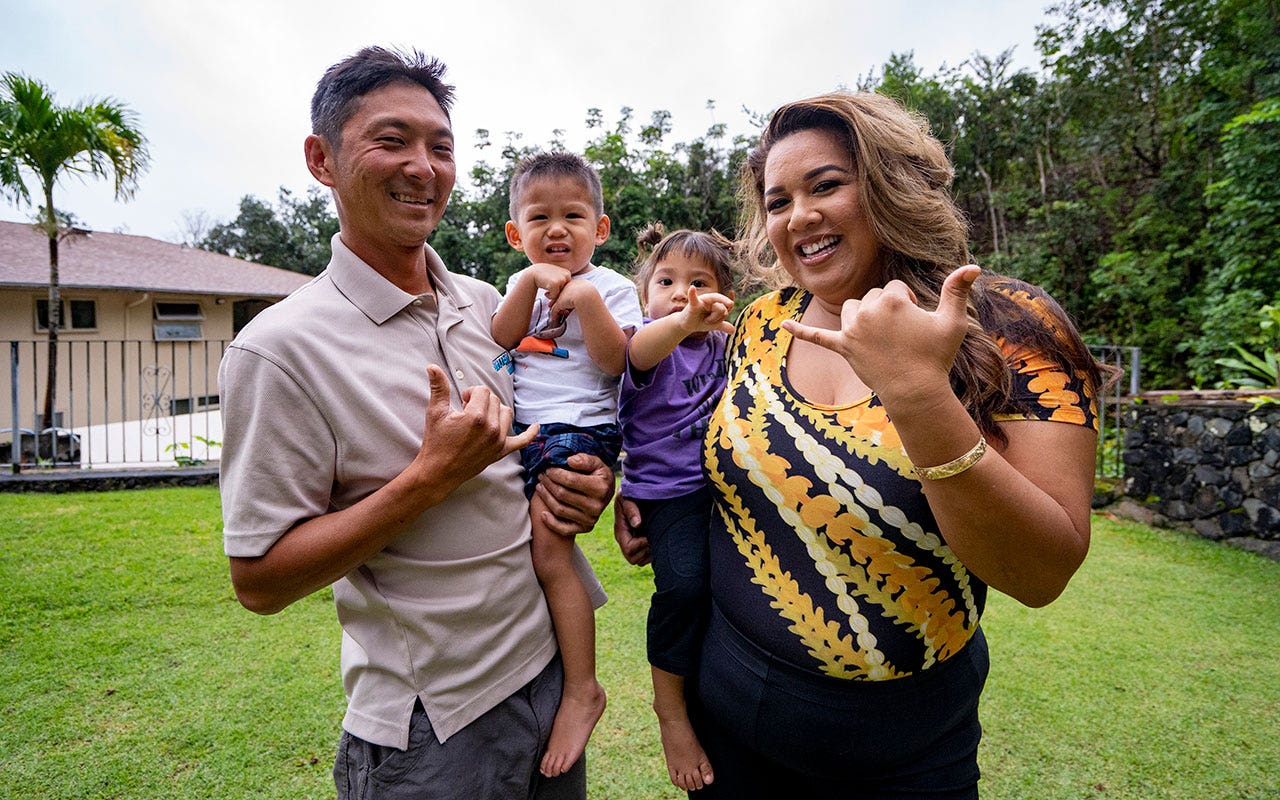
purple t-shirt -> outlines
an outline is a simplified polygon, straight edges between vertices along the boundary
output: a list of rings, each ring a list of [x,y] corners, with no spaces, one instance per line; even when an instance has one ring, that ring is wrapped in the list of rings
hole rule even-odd
[[[624,458],[621,494],[626,497],[647,500],[674,498],[695,491],[704,485],[702,466],[702,446],[709,415],[719,399],[726,382],[724,358],[728,335],[714,330],[702,338],[688,337],[666,358],[647,373],[638,373],[632,369],[629,360],[621,382],[619,421],[622,429]]]

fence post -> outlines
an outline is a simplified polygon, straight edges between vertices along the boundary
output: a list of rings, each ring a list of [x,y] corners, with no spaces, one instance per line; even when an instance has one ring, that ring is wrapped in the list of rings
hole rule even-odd
[[[19,371],[19,341],[10,341],[12,419],[11,426],[12,437],[11,442],[11,468],[12,474],[21,474],[21,435],[19,407],[19,389],[18,385]]]

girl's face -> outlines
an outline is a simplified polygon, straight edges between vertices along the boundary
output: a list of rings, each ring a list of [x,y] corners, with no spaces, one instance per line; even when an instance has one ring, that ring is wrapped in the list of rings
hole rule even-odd
[[[656,264],[645,285],[644,298],[646,315],[652,319],[658,319],[681,310],[687,305],[689,288],[694,286],[699,294],[720,291],[715,269],[704,260],[696,256],[687,256],[679,252],[671,254]]]
[[[857,185],[852,154],[834,133],[819,129],[797,131],[776,142],[767,156],[764,169],[764,203],[766,214],[766,234],[783,267],[800,286],[810,291],[822,302],[837,308],[847,299],[860,298],[870,289],[882,283],[880,245],[867,220]]]

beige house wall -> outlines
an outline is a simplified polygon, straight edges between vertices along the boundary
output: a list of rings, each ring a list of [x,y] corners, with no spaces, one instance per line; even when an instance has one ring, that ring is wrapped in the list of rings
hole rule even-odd
[[[240,298],[114,290],[87,290],[70,288],[61,293],[65,300],[95,300],[97,328],[92,330],[59,329],[57,408],[64,427],[79,427],[131,420],[146,420],[183,412],[216,408],[216,375],[223,347],[233,336],[233,303]],[[18,428],[35,428],[36,416],[43,410],[47,363],[47,332],[37,329],[35,301],[48,298],[46,291],[22,288],[0,287],[0,430],[13,426],[13,345],[17,341]],[[155,341],[155,302],[199,303],[202,314],[200,341]]]

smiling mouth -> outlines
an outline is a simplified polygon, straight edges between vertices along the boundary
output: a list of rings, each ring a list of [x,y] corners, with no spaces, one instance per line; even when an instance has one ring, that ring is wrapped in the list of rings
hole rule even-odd
[[[392,192],[391,197],[396,201],[413,205],[425,206],[430,205],[433,201],[427,197],[420,197],[396,192]]]
[[[834,236],[826,236],[815,241],[798,246],[797,249],[802,256],[810,257],[822,254],[832,249],[840,241],[840,237]]]

